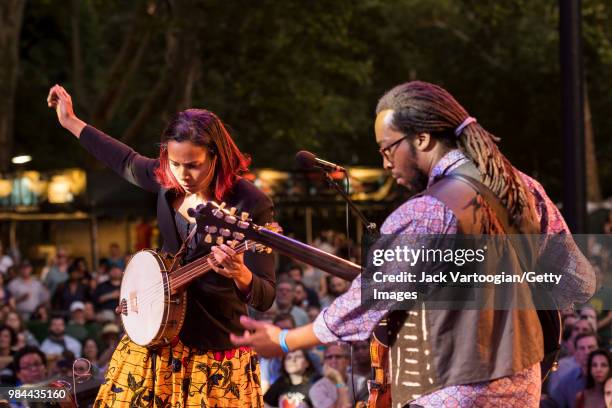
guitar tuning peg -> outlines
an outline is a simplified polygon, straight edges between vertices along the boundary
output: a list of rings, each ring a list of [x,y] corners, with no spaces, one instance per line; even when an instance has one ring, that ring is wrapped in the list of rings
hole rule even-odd
[[[224,237],[229,237],[231,235],[231,231],[229,229],[221,228],[219,231],[220,235],[222,235]]]
[[[232,249],[235,248],[238,242],[235,240],[230,240],[232,241],[228,241],[227,243]]]
[[[212,243],[212,236],[211,234],[207,234],[204,239],[205,243],[209,243],[208,244]]]
[[[223,202],[219,205],[219,209],[220,209],[224,210],[226,206],[226,204],[227,203]]]
[[[250,215],[248,212],[241,212],[241,215],[240,216],[242,221],[244,221],[248,220],[248,219]]]
[[[230,215],[233,215],[231,216],[235,215],[237,210],[236,207],[231,207],[229,211]]]
[[[238,232],[234,232],[232,235],[236,240],[241,241],[245,238],[245,235],[242,233]]]
[[[216,244],[220,246],[221,245],[224,243],[224,240],[222,236],[218,236],[216,240]]]
[[[216,226],[208,225],[203,229],[208,233],[213,234],[217,233],[218,230]]]
[[[270,254],[272,253],[272,248],[268,247],[267,247],[264,249],[265,253]]]

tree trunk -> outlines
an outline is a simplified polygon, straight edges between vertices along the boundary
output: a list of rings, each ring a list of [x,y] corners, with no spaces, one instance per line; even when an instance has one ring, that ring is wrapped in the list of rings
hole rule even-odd
[[[81,0],[72,0],[71,7],[72,48],[73,84],[74,87],[75,101],[78,105],[80,111],[82,109],[87,111],[90,106],[84,90],[83,71],[83,65],[81,49],[80,32],[80,4]]]
[[[144,53],[148,46],[151,33],[151,23],[156,14],[156,8],[151,8],[147,2],[140,2],[134,9],[131,28],[125,36],[121,46],[109,70],[104,82],[106,85],[95,102],[91,118],[92,125],[103,129],[111,119],[119,103],[131,76],[139,67]]]
[[[3,94],[0,100],[0,171],[4,172],[8,170],[12,152],[13,138],[14,103],[18,72],[19,58],[18,47],[20,34],[22,23],[25,0],[2,0],[0,3],[0,88]]]
[[[584,88],[584,119],[585,129],[584,133],[585,137],[585,150],[587,194],[587,201],[592,202],[599,202],[602,198],[598,172],[597,159],[595,152],[595,147],[591,113],[586,82]]]

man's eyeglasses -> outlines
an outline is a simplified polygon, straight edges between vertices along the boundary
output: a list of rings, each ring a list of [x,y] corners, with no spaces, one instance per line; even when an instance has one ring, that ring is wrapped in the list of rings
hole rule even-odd
[[[393,158],[395,150],[391,151],[391,149],[395,146],[396,146],[401,142],[409,136],[406,135],[384,147],[381,147],[379,150],[380,153],[388,162],[393,163]]]

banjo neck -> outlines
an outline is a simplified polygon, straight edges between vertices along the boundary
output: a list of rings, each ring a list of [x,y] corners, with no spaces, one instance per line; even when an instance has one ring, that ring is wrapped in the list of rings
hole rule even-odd
[[[209,259],[216,264],[214,256],[210,253],[186,265],[180,267],[169,273],[169,285],[171,289],[171,294],[174,295],[182,290],[195,279],[204,275],[211,270]],[[238,254],[248,251],[254,251],[259,250],[260,245],[250,241],[244,241],[232,249]]]

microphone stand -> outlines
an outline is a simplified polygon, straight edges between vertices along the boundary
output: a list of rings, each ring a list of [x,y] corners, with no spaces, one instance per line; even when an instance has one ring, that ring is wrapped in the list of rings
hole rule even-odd
[[[377,228],[376,224],[367,220],[367,219],[361,210],[357,207],[344,190],[344,189],[335,182],[327,171],[323,170],[327,182],[329,186],[337,191],[358,217],[366,229],[369,234],[374,234]]]
[[[377,228],[376,224],[367,220],[367,219],[363,213],[354,203],[342,187],[335,182],[327,171],[323,170],[327,182],[330,187],[337,191],[358,217],[366,229],[366,238],[369,240],[375,235]],[[356,400],[356,393],[354,375],[354,371],[352,371],[350,380],[353,391],[353,399]],[[382,333],[386,333],[386,318],[383,324],[379,323],[377,326],[376,331]],[[373,341],[378,349],[380,343],[376,341],[373,335],[370,344],[370,353],[372,357],[372,343]],[[353,345],[351,342],[350,347],[350,356],[351,364],[353,364]],[[345,169],[344,172],[348,180],[348,174]]]

